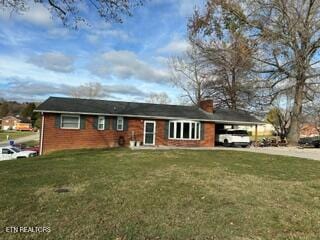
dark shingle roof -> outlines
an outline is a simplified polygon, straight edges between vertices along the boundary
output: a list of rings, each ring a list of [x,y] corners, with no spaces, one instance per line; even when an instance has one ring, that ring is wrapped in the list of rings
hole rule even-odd
[[[232,121],[247,123],[259,123],[263,124],[263,122],[259,120],[255,117],[253,116],[249,113],[245,111],[241,110],[238,110],[222,109],[219,108],[215,110],[215,111],[212,119],[216,122],[234,122]]]
[[[170,119],[189,119],[211,121],[221,121],[252,122],[256,123],[261,122],[254,117],[243,111],[235,111],[218,109],[213,113],[208,113],[195,106],[168,105],[164,104],[137,103],[133,102],[125,102],[101,100],[87,99],[71,98],[51,97],[38,106],[36,110],[38,112],[53,112],[72,113],[112,115],[134,116]]]

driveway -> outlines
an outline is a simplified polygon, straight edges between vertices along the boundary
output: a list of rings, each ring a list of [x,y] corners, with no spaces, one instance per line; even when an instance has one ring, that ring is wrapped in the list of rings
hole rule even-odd
[[[262,153],[274,155],[280,155],[304,158],[316,160],[320,160],[320,148],[308,148],[288,147],[256,147],[242,148],[222,147],[216,147],[213,149],[218,150],[225,150],[242,151],[260,153]]]
[[[37,133],[39,132],[35,133],[31,135],[19,138],[14,139],[14,142],[17,143],[22,143],[35,140],[36,141],[40,140],[39,139],[39,133]],[[0,146],[6,146],[8,145],[8,141],[2,141],[1,143],[0,141]]]

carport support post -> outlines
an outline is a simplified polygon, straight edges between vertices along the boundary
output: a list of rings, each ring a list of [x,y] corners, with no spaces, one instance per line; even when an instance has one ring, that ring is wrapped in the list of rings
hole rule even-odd
[[[258,126],[256,123],[255,128],[255,142],[259,141],[258,140]]]

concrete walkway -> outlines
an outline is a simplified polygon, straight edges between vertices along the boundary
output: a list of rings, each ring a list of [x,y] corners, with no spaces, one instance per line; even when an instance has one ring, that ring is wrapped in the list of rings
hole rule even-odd
[[[38,132],[31,135],[23,137],[17,138],[18,139],[13,139],[15,143],[19,144],[22,143],[30,141],[38,141],[39,139],[39,133]],[[0,141],[0,146],[7,146],[9,144],[8,141],[2,141],[1,143]]]
[[[296,157],[309,159],[316,160],[320,161],[320,148],[309,148],[287,147],[250,147],[246,148],[236,147],[224,147],[220,146],[214,147],[197,147],[193,148],[187,147],[160,146],[154,147],[140,146],[142,147],[135,147],[131,149],[136,150],[163,150],[176,149],[199,150],[214,150],[235,151],[239,151],[259,153],[263,153],[273,155],[279,155]]]

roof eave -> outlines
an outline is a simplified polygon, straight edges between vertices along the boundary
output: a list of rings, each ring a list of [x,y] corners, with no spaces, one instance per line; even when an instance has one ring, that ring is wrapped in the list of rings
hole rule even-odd
[[[70,114],[78,114],[85,115],[104,116],[117,116],[142,118],[157,119],[173,120],[180,119],[185,119],[197,121],[214,122],[216,122],[214,120],[210,119],[195,118],[181,117],[174,117],[158,116],[142,115],[124,114],[120,114],[114,113],[116,114],[100,113],[83,112],[79,112],[61,111],[45,110],[41,110],[37,109],[33,111],[35,112],[46,113],[51,113]]]
[[[265,122],[255,121],[236,121],[220,120],[212,120],[216,123],[232,124],[236,124],[249,125],[263,125],[267,124]]]

